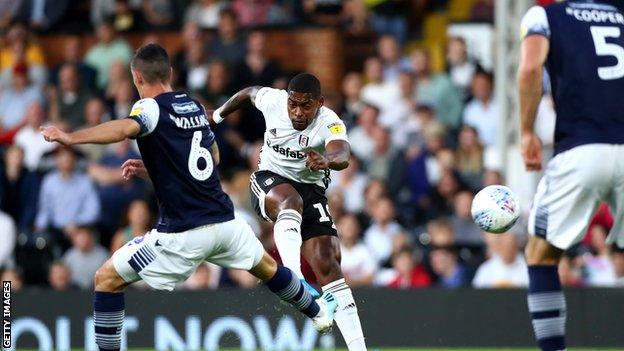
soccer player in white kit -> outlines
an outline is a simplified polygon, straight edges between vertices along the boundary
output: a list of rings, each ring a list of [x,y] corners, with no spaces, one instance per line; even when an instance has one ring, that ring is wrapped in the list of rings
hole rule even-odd
[[[616,218],[607,242],[624,248],[624,237],[622,233],[624,218],[624,113],[623,105],[624,79],[624,3],[620,0],[597,0],[593,1],[568,1],[544,7],[535,6],[529,10],[522,20],[522,40],[519,80],[522,155],[527,170],[540,170],[542,166],[542,151],[540,141],[534,130],[534,123],[542,92],[542,75],[544,66],[549,72],[557,116],[555,135],[555,155],[548,164],[535,196],[529,220],[530,237],[526,249],[526,257],[529,273],[528,307],[532,318],[535,335],[541,350],[550,351],[565,350],[566,303],[559,279],[557,267],[563,252],[582,240],[590,221],[601,201],[608,202]]]
[[[310,264],[324,292],[332,292],[338,303],[335,320],[344,338],[349,350],[366,350],[365,342],[355,302],[351,290],[345,282],[340,266],[340,247],[336,229],[330,214],[325,194],[331,170],[341,170],[347,167],[350,151],[345,125],[332,110],[324,106],[319,79],[311,74],[303,73],[294,77],[289,83],[288,90],[283,90],[257,86],[242,89],[212,114],[216,123],[249,101],[264,114],[266,128],[258,171],[253,174],[251,180],[252,201],[258,215],[266,220],[274,222],[274,239],[284,265],[292,270],[304,281],[300,266],[301,253]]]

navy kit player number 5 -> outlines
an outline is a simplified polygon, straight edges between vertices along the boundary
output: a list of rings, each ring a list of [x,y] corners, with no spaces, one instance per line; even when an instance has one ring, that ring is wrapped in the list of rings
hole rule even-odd
[[[607,239],[608,243],[624,248],[624,76],[624,1],[597,0],[593,1],[568,1],[545,7],[536,6],[530,9],[522,20],[522,44],[519,83],[522,155],[527,170],[540,170],[542,166],[542,151],[540,142],[534,130],[536,111],[542,95],[542,74],[544,67],[549,73],[556,112],[555,143],[555,156],[549,161],[535,196],[529,220],[530,237],[526,249],[526,256],[530,277],[528,303],[536,338],[543,351],[565,350],[566,303],[559,279],[557,267],[563,252],[582,240],[592,217],[601,202],[607,202],[614,214],[614,225]]]

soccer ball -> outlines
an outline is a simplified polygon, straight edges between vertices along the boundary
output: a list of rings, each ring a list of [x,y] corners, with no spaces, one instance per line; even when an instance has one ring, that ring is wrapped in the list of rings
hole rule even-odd
[[[519,201],[517,197],[510,188],[500,185],[492,185],[486,187],[477,193],[472,202],[471,213],[474,221],[482,230],[492,233],[502,233],[507,231],[515,224],[519,217],[520,210],[519,205]]]

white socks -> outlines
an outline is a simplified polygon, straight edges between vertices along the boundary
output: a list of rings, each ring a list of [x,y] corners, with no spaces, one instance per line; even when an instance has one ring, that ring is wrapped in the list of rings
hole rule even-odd
[[[344,279],[339,279],[322,287],[322,292],[332,292],[338,303],[338,307],[335,313],[335,320],[342,334],[349,351],[361,351],[366,349],[363,333],[355,302],[351,290],[346,283]]]
[[[300,233],[301,229],[302,216],[296,211],[291,209],[287,209],[279,212],[274,225],[274,240],[283,264],[286,267],[295,273],[299,279],[304,279],[301,269],[301,265],[300,254],[302,242],[302,238]]]

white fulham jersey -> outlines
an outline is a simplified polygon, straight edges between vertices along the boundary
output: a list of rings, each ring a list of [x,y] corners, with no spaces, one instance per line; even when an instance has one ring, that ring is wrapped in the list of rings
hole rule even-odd
[[[334,111],[324,106],[320,108],[316,117],[305,130],[299,131],[293,128],[287,109],[288,93],[284,90],[265,87],[259,90],[254,101],[255,106],[263,113],[266,124],[266,130],[264,134],[264,142],[261,152],[259,169],[273,172],[288,179],[301,183],[313,183],[325,188],[329,180],[329,171],[313,171],[305,167],[306,161],[305,151],[312,149],[324,155],[326,145],[333,140],[347,140],[346,127]]]

